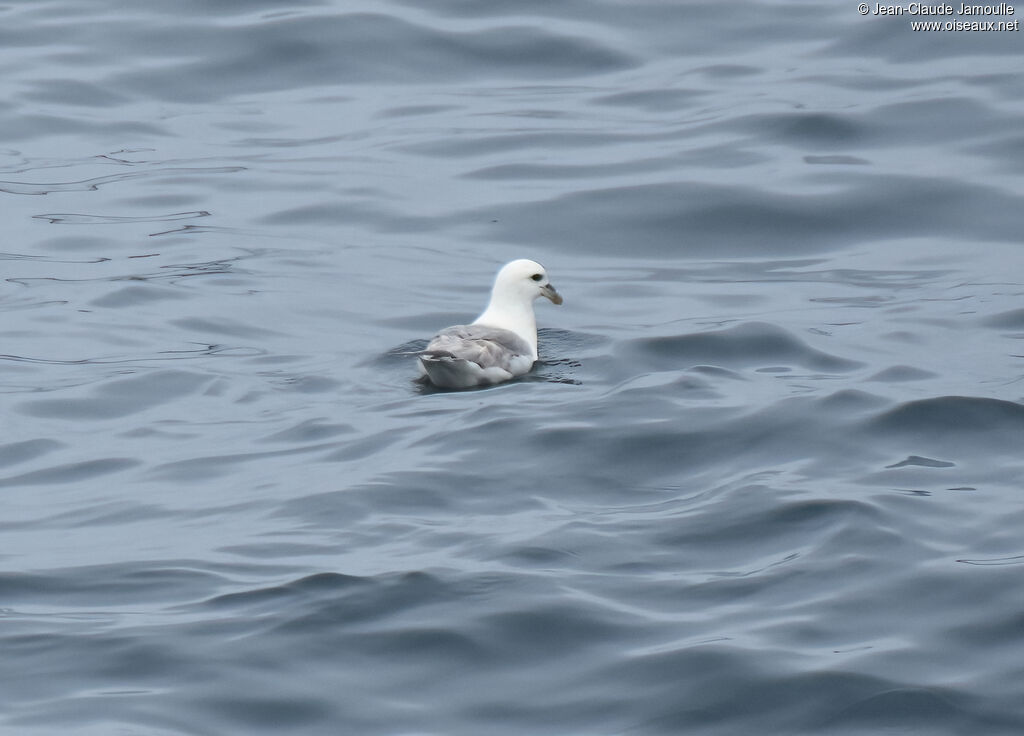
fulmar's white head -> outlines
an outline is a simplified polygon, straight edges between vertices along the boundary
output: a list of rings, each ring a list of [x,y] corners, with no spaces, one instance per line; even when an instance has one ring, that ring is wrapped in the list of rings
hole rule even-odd
[[[558,306],[563,302],[562,298],[551,283],[543,266],[532,260],[520,259],[510,262],[500,269],[495,279],[488,307],[473,323],[510,330],[526,341],[532,349],[533,359],[537,360],[537,333],[533,302],[542,295]]]

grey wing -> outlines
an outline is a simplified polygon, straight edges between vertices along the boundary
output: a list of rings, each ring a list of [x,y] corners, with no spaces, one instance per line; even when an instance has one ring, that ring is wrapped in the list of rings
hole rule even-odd
[[[494,366],[505,368],[517,357],[530,356],[532,352],[528,343],[512,331],[481,325],[457,325],[443,330],[434,337],[422,353],[428,356],[447,356],[473,362],[485,368]]]

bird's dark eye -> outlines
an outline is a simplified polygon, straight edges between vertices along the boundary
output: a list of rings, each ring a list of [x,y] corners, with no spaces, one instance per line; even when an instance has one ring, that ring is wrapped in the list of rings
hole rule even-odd
[[[541,274],[537,273],[539,274],[535,274],[530,277],[533,281],[539,281],[543,278]]]

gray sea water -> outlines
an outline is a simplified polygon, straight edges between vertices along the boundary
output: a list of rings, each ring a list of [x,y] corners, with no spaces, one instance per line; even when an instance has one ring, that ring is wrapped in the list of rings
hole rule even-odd
[[[315,735],[1024,734],[1024,63],[1020,32],[914,32],[910,16],[861,15],[853,1],[485,0],[149,0],[9,0],[0,7],[0,731],[9,734],[111,736]],[[520,256],[544,262],[566,304],[538,303],[541,361],[526,379],[475,392],[427,391],[415,383],[414,351],[438,329],[479,314],[498,266]]]

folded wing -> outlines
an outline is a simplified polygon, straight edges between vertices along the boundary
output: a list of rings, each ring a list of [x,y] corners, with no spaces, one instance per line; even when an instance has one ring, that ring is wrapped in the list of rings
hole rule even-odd
[[[447,388],[465,388],[497,383],[528,372],[533,363],[531,347],[527,342],[510,330],[474,324],[470,325],[459,325],[447,328],[434,337],[420,356],[421,365],[429,379],[436,385]]]

